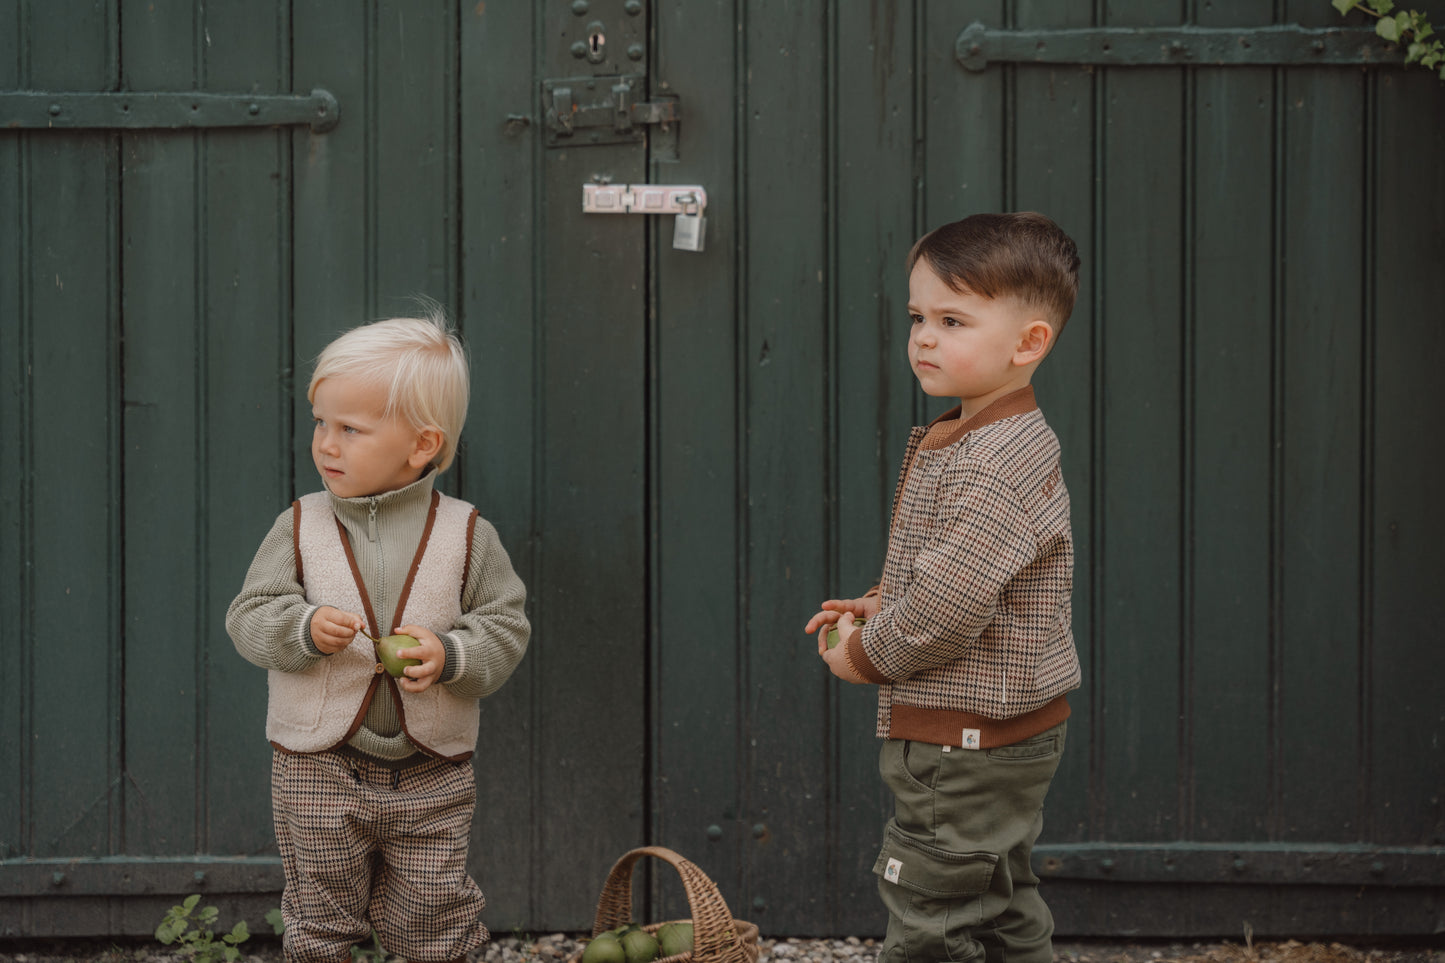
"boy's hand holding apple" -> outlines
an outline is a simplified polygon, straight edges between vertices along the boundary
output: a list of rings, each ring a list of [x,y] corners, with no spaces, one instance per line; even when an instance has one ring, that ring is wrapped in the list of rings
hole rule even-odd
[[[396,628],[396,634],[410,635],[418,641],[415,647],[401,650],[396,653],[400,658],[420,660],[420,664],[407,666],[397,681],[401,688],[410,693],[421,693],[439,679],[445,667],[445,648],[436,634],[422,626],[414,625],[404,625]]]

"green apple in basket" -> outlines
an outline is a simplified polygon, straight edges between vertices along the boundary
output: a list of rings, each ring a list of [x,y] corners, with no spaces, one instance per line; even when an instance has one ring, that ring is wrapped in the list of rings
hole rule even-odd
[[[677,921],[663,924],[656,933],[657,937],[660,957],[671,957],[691,952],[693,948],[693,923]]]
[[[605,932],[592,939],[585,948],[581,957],[581,963],[627,963],[627,956],[620,940],[616,934],[609,932]]]
[[[829,627],[827,646],[830,649],[834,648],[840,641],[839,633],[836,624]],[[860,626],[865,624],[866,620],[862,618],[856,618],[854,624]]]
[[[650,963],[658,958],[659,941],[650,933],[639,927],[623,934],[621,938],[621,943],[625,953],[626,963]]]

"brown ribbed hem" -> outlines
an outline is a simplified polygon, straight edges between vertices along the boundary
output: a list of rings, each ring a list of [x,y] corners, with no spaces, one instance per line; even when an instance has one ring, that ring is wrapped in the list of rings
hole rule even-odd
[[[963,711],[919,708],[894,702],[891,706],[889,738],[974,749],[989,749],[1012,745],[1052,728],[1067,719],[1071,712],[1066,695],[1061,695],[1037,709],[1009,719],[999,720]]]

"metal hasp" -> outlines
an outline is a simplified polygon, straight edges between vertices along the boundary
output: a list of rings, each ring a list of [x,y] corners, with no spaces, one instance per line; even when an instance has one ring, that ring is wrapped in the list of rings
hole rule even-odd
[[[264,127],[309,125],[313,133],[326,133],[339,123],[339,103],[333,94],[321,88],[305,95],[224,94],[193,92],[82,92],[0,91],[0,129],[175,129],[229,127]]]
[[[645,184],[623,185],[589,183],[584,185],[583,213],[646,214],[696,214],[705,209],[707,202],[706,191],[699,185],[657,185]]]
[[[637,92],[646,89],[646,76],[641,74],[546,79],[542,83],[543,110],[546,122],[546,143],[548,147],[582,146],[641,142],[645,138],[647,125],[656,124],[666,130],[668,125],[681,119],[677,99],[673,97],[652,101],[637,101]]]
[[[1109,66],[1269,66],[1394,64],[1403,63],[1403,51],[1384,41],[1370,27],[1308,28],[1292,25],[1231,28],[1175,27],[1112,27],[1022,30],[997,29],[975,21],[958,34],[954,56],[968,71],[983,71],[992,63],[1071,64]]]

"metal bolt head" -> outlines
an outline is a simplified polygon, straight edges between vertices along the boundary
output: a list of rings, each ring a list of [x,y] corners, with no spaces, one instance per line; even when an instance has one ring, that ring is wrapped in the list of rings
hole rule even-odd
[[[588,0],[574,0],[570,7],[574,13],[579,16],[585,15],[589,9],[589,5]]]
[[[579,59],[586,57],[588,50],[586,43],[582,41],[577,41],[570,45],[570,53],[574,58]]]
[[[639,43],[634,43],[629,45],[627,52],[627,56],[634,61],[639,61],[643,58],[644,52],[643,46]]]
[[[624,5],[625,12],[634,17],[642,12],[643,6],[640,0],[628,0]]]

